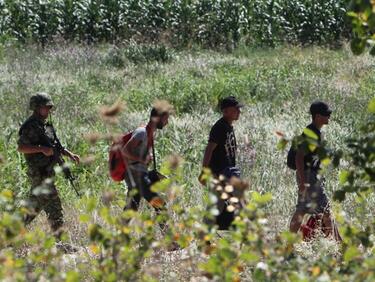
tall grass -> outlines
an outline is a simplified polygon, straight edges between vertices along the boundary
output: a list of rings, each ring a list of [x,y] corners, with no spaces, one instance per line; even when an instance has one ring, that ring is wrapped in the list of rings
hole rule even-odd
[[[344,148],[344,142],[347,137],[356,133],[355,129],[364,117],[367,102],[374,92],[374,60],[369,56],[353,57],[347,49],[334,51],[323,48],[309,48],[285,47],[268,50],[238,49],[230,54],[210,51],[180,52],[174,50],[169,60],[163,61],[139,51],[145,49],[117,49],[113,46],[50,46],[44,50],[31,46],[25,49],[6,49],[0,65],[0,72],[4,74],[0,79],[0,129],[3,133],[0,137],[0,153],[4,161],[0,163],[0,190],[8,189],[14,192],[19,203],[29,192],[23,156],[16,152],[17,132],[20,124],[30,113],[27,108],[29,96],[36,91],[42,90],[50,93],[57,107],[53,115],[53,120],[62,143],[85,159],[90,155],[94,160],[72,168],[81,190],[87,196],[93,196],[100,207],[103,201],[102,191],[112,190],[118,200],[111,207],[114,214],[119,214],[125,201],[125,186],[111,182],[108,176],[107,158],[109,142],[102,140],[93,146],[84,137],[90,133],[117,133],[130,130],[146,121],[151,104],[154,99],[161,98],[171,101],[177,110],[165,129],[158,133],[156,141],[157,159],[162,160],[172,153],[181,155],[185,160],[182,170],[181,181],[182,186],[178,194],[179,203],[186,211],[193,207],[204,210],[206,191],[198,183],[197,179],[210,127],[219,117],[216,106],[219,97],[234,94],[246,103],[239,121],[234,125],[239,146],[238,161],[243,174],[250,184],[250,190],[262,193],[272,192],[274,200],[267,203],[262,209],[268,221],[269,237],[285,230],[297,197],[295,175],[285,165],[285,154],[276,150],[277,138],[274,131],[281,131],[291,137],[311,121],[307,112],[310,102],[318,98],[328,101],[335,109],[330,123],[324,130],[326,139],[332,148]],[[76,219],[82,214],[83,201],[77,199],[66,181],[58,174],[57,185],[65,206],[69,235],[73,243],[85,247],[89,240],[84,232],[85,226]],[[183,280],[197,273],[190,258],[187,262],[162,254],[154,261],[164,266],[164,270],[156,269],[157,277],[172,281],[175,274]],[[119,124],[107,125],[98,116],[98,107],[115,102],[119,98],[127,103],[126,110],[121,114]],[[361,227],[361,220],[355,216],[356,210],[362,204],[349,197],[342,206],[346,219],[352,219]],[[329,169],[325,173],[327,180],[327,192],[331,198],[338,185],[338,170]],[[93,218],[89,223],[102,224],[101,213],[97,208],[90,212]],[[36,230],[46,225],[42,215],[31,227]],[[146,57],[147,61],[134,61],[131,52]],[[154,264],[151,259],[142,265],[151,273]],[[323,242],[323,247],[317,243],[312,248],[332,249]],[[373,205],[373,196],[366,199],[368,206]],[[203,258],[197,257],[193,264],[198,264]],[[178,222],[180,217],[173,214],[173,220]],[[310,251],[315,255],[320,254],[316,249]],[[121,59],[122,65],[112,63]],[[67,264],[74,268],[74,261]],[[248,277],[254,277],[248,269]]]
[[[286,131],[290,136],[310,121],[306,113],[309,103],[316,98],[327,100],[335,109],[332,123],[327,129],[327,138],[335,148],[340,147],[362,117],[363,111],[353,111],[353,104],[359,109],[364,108],[370,94],[374,91],[372,60],[366,57],[353,58],[346,50],[337,52],[316,48],[302,50],[298,48],[282,48],[272,51],[251,51],[239,50],[231,55],[211,52],[200,52],[193,54],[182,52],[175,54],[173,59],[167,63],[152,61],[146,64],[135,63],[124,55],[122,67],[114,66],[109,58],[113,53],[113,48],[103,48],[67,46],[50,48],[42,52],[31,47],[26,50],[8,50],[0,67],[5,75],[1,77],[0,92],[1,112],[0,127],[4,133],[1,138],[1,150],[9,163],[1,168],[8,177],[4,185],[23,193],[28,190],[27,185],[18,185],[19,172],[23,175],[22,157],[15,152],[15,142],[19,125],[28,115],[27,103],[31,94],[41,90],[50,92],[58,106],[53,118],[61,139],[81,155],[96,154],[97,160],[92,166],[77,169],[83,180],[94,178],[92,187],[84,184],[85,189],[94,193],[107,186],[113,186],[107,176],[107,145],[104,141],[97,149],[93,149],[81,138],[87,133],[109,131],[98,117],[98,105],[114,103],[119,97],[127,103],[127,112],[121,117],[119,126],[113,126],[111,130],[116,132],[127,131],[147,120],[147,110],[154,99],[167,99],[176,107],[176,116],[161,137],[158,146],[158,154],[160,159],[175,151],[188,159],[185,178],[191,189],[187,190],[191,197],[200,197],[195,194],[196,180],[209,128],[218,116],[216,105],[219,98],[228,95],[236,95],[248,105],[244,110],[242,120],[236,126],[241,148],[246,154],[256,151],[256,160],[240,154],[241,165],[245,168],[244,174],[248,176],[256,189],[267,191],[278,191],[280,182],[286,181],[293,192],[293,177],[283,177],[283,173],[290,175],[283,162],[283,156],[274,151],[276,142],[273,132],[277,130]],[[250,141],[250,147],[244,146],[245,134]],[[285,209],[289,204],[274,208]],[[63,193],[72,194],[64,188]],[[284,198],[292,203],[292,198]]]
[[[15,38],[22,42],[29,41],[40,42],[43,46],[48,42],[61,39],[86,42],[90,43],[100,41],[118,42],[129,40],[134,40],[138,42],[164,43],[178,47],[197,45],[219,48],[232,48],[242,42],[255,45],[260,44],[274,46],[282,42],[291,42],[299,44],[336,44],[340,38],[349,36],[345,21],[346,7],[350,0],[295,0],[291,1],[275,0],[217,0],[213,1],[201,0],[168,1],[164,0],[140,1],[136,0],[65,0],[43,1],[29,0],[25,1],[11,0],[0,1],[0,39]]]

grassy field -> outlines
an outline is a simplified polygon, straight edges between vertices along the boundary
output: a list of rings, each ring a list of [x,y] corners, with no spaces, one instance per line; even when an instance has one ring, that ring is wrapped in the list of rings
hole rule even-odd
[[[367,102],[375,95],[375,60],[367,55],[354,57],[347,48],[337,51],[314,47],[304,49],[287,46],[275,49],[252,49],[240,48],[230,53],[221,53],[210,51],[182,51],[164,50],[168,60],[129,49],[121,49],[106,45],[93,47],[68,45],[50,47],[44,50],[29,46],[19,49],[2,49],[0,60],[0,129],[3,133],[0,137],[0,153],[4,161],[0,165],[0,189],[10,189],[22,200],[29,190],[23,158],[15,149],[19,125],[30,113],[27,108],[29,96],[38,91],[45,91],[51,94],[56,105],[53,120],[62,143],[85,159],[94,157],[93,161],[72,168],[81,190],[87,196],[94,196],[100,200],[103,191],[113,190],[119,198],[125,200],[125,187],[110,180],[108,176],[107,160],[109,143],[105,139],[91,145],[85,137],[91,133],[112,134],[127,131],[147,121],[150,106],[155,99],[166,99],[175,106],[176,112],[169,124],[157,137],[156,148],[158,160],[163,160],[172,154],[178,154],[185,160],[183,168],[183,190],[179,196],[187,207],[198,206],[204,209],[203,200],[206,194],[197,180],[210,127],[219,117],[216,107],[219,97],[235,95],[246,103],[239,121],[234,125],[239,146],[238,161],[243,174],[250,184],[250,191],[271,192],[274,199],[266,208],[270,225],[275,233],[286,230],[296,201],[296,186],[294,172],[286,167],[286,153],[276,149],[278,139],[274,131],[282,131],[290,138],[311,121],[308,112],[309,104],[316,99],[322,99],[331,104],[334,110],[330,123],[324,130],[325,138],[333,149],[345,149],[344,142],[349,135],[356,134],[357,125],[364,119]],[[57,182],[64,204],[67,223],[71,240],[75,245],[87,245],[86,225],[79,223],[78,218],[81,212],[81,204],[63,177],[59,176]],[[171,258],[162,263],[165,267],[157,272],[158,278],[167,281],[185,280],[194,273],[194,269],[183,269]],[[118,124],[108,124],[99,117],[100,106],[112,104],[119,99],[126,103],[126,108],[120,115]],[[338,170],[329,168],[324,172],[327,179],[327,191],[330,197],[338,186]],[[342,206],[347,218],[353,217],[357,203],[350,196]],[[45,229],[46,223],[44,216],[40,216],[31,227]],[[119,211],[123,203],[120,199],[113,209]],[[375,199],[369,198],[369,204],[373,204]]]

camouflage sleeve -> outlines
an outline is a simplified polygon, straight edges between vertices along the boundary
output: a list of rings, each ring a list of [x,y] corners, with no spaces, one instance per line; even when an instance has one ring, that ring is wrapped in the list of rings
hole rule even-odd
[[[43,133],[43,131],[41,127],[36,123],[32,122],[21,129],[18,141],[18,145],[38,145],[40,142],[40,137]]]

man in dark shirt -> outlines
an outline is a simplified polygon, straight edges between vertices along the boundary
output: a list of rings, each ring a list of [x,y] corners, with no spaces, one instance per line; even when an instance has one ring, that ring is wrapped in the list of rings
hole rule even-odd
[[[51,110],[54,106],[50,96],[45,93],[37,93],[30,98],[30,108],[34,113],[23,123],[19,131],[18,147],[18,151],[25,155],[27,167],[27,174],[31,184],[31,189],[28,203],[29,211],[24,220],[26,225],[32,222],[42,209],[46,212],[48,220],[55,236],[59,239],[62,233],[62,227],[64,222],[61,201],[54,183],[54,167],[57,163],[54,150],[52,145],[55,143],[56,139],[52,125],[46,122]],[[78,155],[72,153],[68,149],[64,148],[62,154],[68,157],[73,161],[78,163],[80,159]]]
[[[214,177],[218,177],[222,175],[229,179],[233,176],[240,178],[240,173],[236,166],[236,153],[237,147],[235,135],[232,124],[234,121],[238,120],[241,112],[241,107],[243,106],[234,96],[230,96],[223,99],[220,104],[220,108],[222,112],[222,117],[215,123],[211,129],[207,146],[205,150],[202,167],[210,169]],[[229,212],[224,208],[217,217],[215,222],[219,225],[219,229],[228,229],[234,218],[233,212]],[[205,182],[202,177],[203,171],[199,177],[199,180],[204,186]]]
[[[323,138],[320,131],[323,126],[329,123],[329,119],[332,111],[328,105],[321,101],[314,101],[310,107],[310,111],[312,118],[312,123],[306,127],[305,131],[302,135],[304,141],[298,146],[296,156],[296,169],[298,188],[298,199],[295,212],[291,220],[290,227],[290,231],[295,233],[299,231],[305,214],[322,215],[322,226],[326,235],[331,235],[333,231],[329,202],[324,190],[324,179],[319,175],[320,165],[318,150]]]

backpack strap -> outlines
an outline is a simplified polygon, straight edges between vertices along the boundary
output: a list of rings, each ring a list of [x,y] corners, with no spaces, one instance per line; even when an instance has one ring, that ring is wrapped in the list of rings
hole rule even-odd
[[[150,148],[153,146],[153,134],[151,134],[150,129],[151,128],[147,125],[148,126],[143,126],[141,127],[145,127],[147,136],[147,147]]]
[[[157,170],[156,165],[156,160],[155,151],[154,142],[154,138],[152,138],[152,147],[153,161],[154,170],[156,171]]]
[[[154,143],[154,138],[153,134],[150,134],[150,127],[148,126],[146,126],[146,129],[148,141],[148,148],[152,147],[153,161],[153,167],[156,172],[156,159]]]

